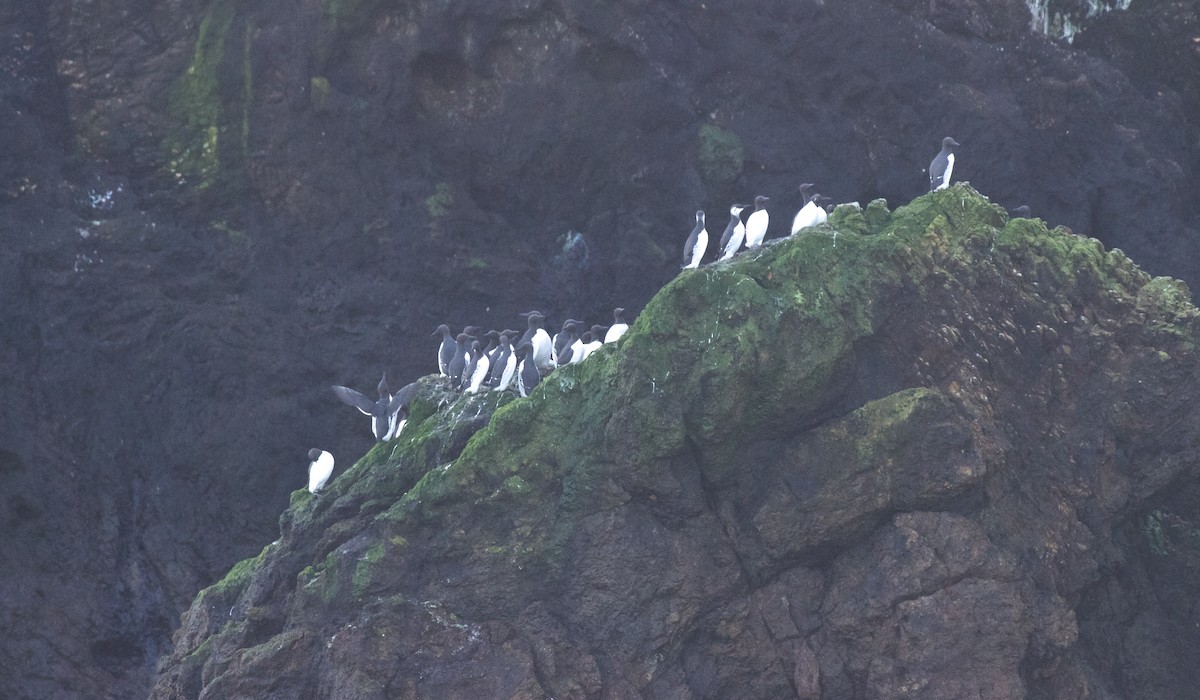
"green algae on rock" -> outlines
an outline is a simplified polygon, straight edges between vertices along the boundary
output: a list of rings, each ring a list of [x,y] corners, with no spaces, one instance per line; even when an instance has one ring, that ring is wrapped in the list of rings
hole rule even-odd
[[[733,132],[712,124],[704,124],[698,130],[699,146],[699,170],[702,177],[709,186],[719,190],[727,189],[742,174],[744,159],[744,151],[741,139]]]
[[[218,0],[210,5],[200,24],[191,62],[175,82],[168,97],[167,111],[173,122],[162,144],[166,154],[169,173],[178,184],[186,184],[194,193],[240,182],[249,145],[250,107],[253,96],[253,66],[251,52],[253,27],[249,18],[241,17],[241,35],[235,34],[234,27],[240,18],[236,0]],[[240,55],[233,53],[240,39]]]
[[[906,682],[937,690],[930,697],[963,697],[994,688],[1045,687],[1080,677],[1076,599],[1117,561],[1116,543],[1148,499],[1171,483],[1195,477],[1196,462],[1162,456],[1194,453],[1196,407],[1173,388],[1191,367],[1194,386],[1199,317],[1180,284],[1147,276],[1118,251],[1032,220],[1013,218],[962,183],[889,212],[884,203],[839,208],[829,226],[677,276],[649,303],[620,343],[546,377],[529,398],[454,395],[438,377],[422,378],[408,426],[398,439],[376,445],[315,498],[297,497],[281,519],[281,538],[223,589],[230,609],[219,622],[199,603],[185,615],[174,653],[164,664],[155,698],[183,698],[206,692],[259,692],[262,674],[276,674],[282,687],[324,687],[352,697],[401,683],[413,697],[575,694],[627,696],[693,692],[702,666],[707,696],[758,697],[794,694],[796,675],[815,674],[822,692],[839,697],[906,697]],[[922,645],[896,645],[892,631],[920,626]],[[980,652],[964,676],[953,661],[974,643]],[[953,608],[955,621],[932,613]]]

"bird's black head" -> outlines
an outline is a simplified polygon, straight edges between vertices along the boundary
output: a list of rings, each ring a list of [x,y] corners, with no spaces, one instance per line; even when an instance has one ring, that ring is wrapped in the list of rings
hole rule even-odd
[[[942,142],[943,148],[947,150],[951,150],[955,147],[961,145],[951,137],[945,137]]]
[[[440,324],[437,328],[431,335],[431,337],[435,337],[439,335],[448,336],[450,332],[448,325],[444,324]]]
[[[755,207],[757,211],[763,209],[765,204],[770,198],[766,196],[758,195],[755,199]]]
[[[308,455],[310,461],[315,461],[321,456],[322,450],[317,448],[313,448],[309,450]]]

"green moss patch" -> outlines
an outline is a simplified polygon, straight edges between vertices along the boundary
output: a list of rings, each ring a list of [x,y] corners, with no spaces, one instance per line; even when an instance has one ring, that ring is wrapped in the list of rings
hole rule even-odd
[[[250,130],[250,106],[253,95],[253,67],[251,53],[252,27],[248,20],[239,16],[236,0],[217,0],[210,4],[200,24],[190,63],[168,93],[167,112],[173,123],[162,143],[169,175],[178,183],[197,193],[237,184],[243,175]]]
[[[742,172],[744,163],[744,149],[741,139],[734,133],[712,124],[705,124],[698,130],[699,150],[699,172],[708,186],[720,190],[726,189],[735,182]]]

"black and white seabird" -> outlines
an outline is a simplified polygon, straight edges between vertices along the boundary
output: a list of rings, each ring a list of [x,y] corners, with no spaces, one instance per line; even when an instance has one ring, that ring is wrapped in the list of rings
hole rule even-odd
[[[487,339],[487,343],[484,347],[482,351],[488,362],[489,368],[489,375],[484,378],[483,386],[490,386],[490,369],[493,365],[494,361],[499,349],[499,340],[501,333],[495,330],[490,330],[483,336]]]
[[[477,393],[484,382],[488,378],[490,366],[487,354],[483,352],[478,340],[472,342],[472,358],[471,365],[467,373],[464,374],[465,389],[466,393]]]
[[[605,334],[603,342],[606,344],[615,342],[621,338],[628,329],[628,325],[623,316],[625,309],[620,307],[616,307],[613,312],[614,321]]]
[[[373,401],[360,392],[343,386],[332,386],[334,393],[342,402],[358,409],[362,413],[371,417],[372,433],[378,441],[385,441],[394,438],[402,428],[402,414],[406,414],[406,404],[411,392],[402,397],[407,387],[394,396],[389,393],[385,373],[378,386],[379,400]]]
[[[735,204],[730,207],[731,218],[722,236],[719,247],[719,261],[729,260],[740,248],[745,238],[745,227],[740,216],[742,211],[746,208],[745,205]]]
[[[308,472],[308,490],[315,495],[328,481],[334,468],[334,458],[329,452],[315,448],[309,450],[308,454],[310,461]]]
[[[584,360],[603,345],[603,339],[607,330],[604,326],[597,325],[593,325],[589,331],[585,333],[585,337],[589,337],[591,341],[585,341],[582,345],[581,351],[582,355],[581,360]]]
[[[583,361],[589,352],[588,348],[592,347],[593,339],[591,330],[584,332],[576,342],[573,348],[573,353],[571,359],[571,364],[576,364]]]
[[[764,205],[770,198],[760,195],[755,197],[755,210],[749,217],[746,223],[746,245],[747,249],[757,247],[761,245],[766,234],[770,217]]]
[[[708,234],[705,227],[705,216],[703,210],[697,210],[696,215],[696,223],[688,237],[683,250],[683,256],[682,269],[693,269],[697,268],[707,249],[708,243]]]
[[[568,364],[576,364],[582,361],[585,354],[583,348],[585,343],[591,343],[591,335],[590,331],[586,331],[578,336],[569,348],[567,352],[569,353]]]
[[[571,320],[568,328],[569,337],[566,339],[570,342],[562,348],[557,355],[556,366],[561,367],[572,363],[577,359],[575,355],[579,345],[579,330],[581,322],[575,320]]]
[[[516,370],[517,361],[509,340],[509,335],[502,333],[498,353],[492,367],[491,379],[495,391],[505,391],[511,383]]]
[[[532,390],[540,381],[540,373],[533,358],[534,345],[528,343],[521,343],[516,350],[518,360],[517,375],[518,389],[521,397],[527,397]]]
[[[579,328],[582,322],[572,319],[570,319],[564,323],[564,329],[555,339],[556,348],[555,357],[555,367],[565,366],[571,362],[573,347],[578,337]]]
[[[528,328],[518,344],[527,342],[531,344],[534,363],[541,370],[553,369],[552,352],[552,341],[549,335],[543,328],[544,315],[535,310],[524,314],[527,318]]]
[[[808,194],[813,184],[807,183],[800,186],[800,190],[805,199],[805,204],[797,213],[793,221],[790,235],[794,235],[802,229],[822,223],[828,218],[825,211],[820,205],[819,200],[821,196],[817,194]]]
[[[438,351],[438,361],[439,373],[444,376],[448,374],[448,365],[457,350],[457,344],[448,327],[445,323],[437,327],[437,330],[431,335],[436,336],[441,335],[442,339]]]
[[[828,215],[833,212],[834,206],[832,198],[819,194],[814,194],[813,199],[818,205],[817,219],[817,224],[822,224],[828,222]],[[829,202],[829,204],[822,205],[821,202]]]
[[[467,344],[467,351],[465,357],[466,365],[461,375],[461,378],[456,388],[464,391],[470,383],[473,374],[477,366],[478,358],[481,353],[479,342],[478,340],[470,340]]]
[[[487,342],[482,351],[487,356],[490,363],[494,357],[496,351],[499,345],[500,332],[495,330],[489,330],[484,336]]]
[[[567,319],[563,323],[560,331],[553,336],[552,343],[552,359],[553,363],[556,367],[567,363],[565,361],[560,360],[560,355],[574,341],[574,334],[570,327],[577,322],[572,319]]]
[[[456,339],[456,351],[448,366],[447,373],[451,381],[452,387],[456,388],[460,385],[463,374],[469,361],[468,355],[471,338],[467,333],[460,333]]]
[[[942,142],[942,149],[933,159],[929,165],[930,187],[930,192],[944,189],[949,186],[955,162],[954,147],[961,145],[951,137],[945,137]]]

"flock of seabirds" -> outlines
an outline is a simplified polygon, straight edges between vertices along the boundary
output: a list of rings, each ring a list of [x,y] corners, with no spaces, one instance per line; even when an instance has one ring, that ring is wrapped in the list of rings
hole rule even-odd
[[[579,363],[604,344],[616,343],[628,329],[623,307],[614,309],[612,325],[587,325],[581,321],[568,318],[553,338],[544,328],[545,315],[538,311],[524,312],[527,329],[482,332],[478,326],[468,326],[456,335],[443,323],[432,335],[442,338],[437,350],[438,369],[454,389],[473,394],[485,390],[498,391],[515,390],[525,398],[544,376],[558,367]],[[408,404],[418,388],[414,382],[391,394],[385,373],[377,388],[379,399],[373,400],[359,391],[343,386],[332,387],[337,398],[371,418],[371,431],[378,442],[397,438],[407,422]],[[729,260],[742,249],[753,249],[762,245],[770,219],[765,206],[770,197],[755,196],[753,211],[743,220],[741,214],[750,207],[736,203],[730,207],[730,218],[718,246],[718,262]],[[826,222],[829,211],[820,203],[831,199],[812,191],[812,183],[799,185],[805,203],[792,220],[791,233]],[[948,136],[929,166],[930,192],[949,187],[955,161],[954,147],[961,145]],[[696,222],[683,248],[682,269],[697,269],[708,248],[709,239],[703,210],[696,211]],[[334,457],[328,452],[314,447],[309,452],[309,491],[315,495],[328,481],[334,469]],[[1022,216],[1029,216],[1029,207],[1021,206],[1015,211]]]

